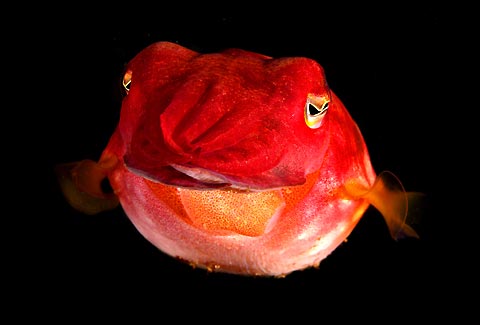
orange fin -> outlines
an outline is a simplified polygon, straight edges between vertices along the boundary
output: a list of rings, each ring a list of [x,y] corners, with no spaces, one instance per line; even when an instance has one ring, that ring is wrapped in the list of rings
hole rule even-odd
[[[411,226],[419,215],[419,211],[415,208],[419,205],[421,199],[424,195],[419,192],[406,192],[400,180],[391,172],[385,171],[378,175],[376,181],[369,190],[353,181],[349,182],[345,185],[348,194],[356,198],[365,198],[382,214],[389,229],[391,237],[396,240],[401,238],[410,237],[419,238],[418,234]]]
[[[86,214],[92,215],[97,213],[115,208],[119,203],[118,197],[113,193],[105,193],[102,189],[102,181],[107,178],[107,175],[116,162],[106,160],[100,163],[97,163],[91,160],[82,160],[82,161],[56,165],[55,171],[62,191],[69,204],[76,209]]]

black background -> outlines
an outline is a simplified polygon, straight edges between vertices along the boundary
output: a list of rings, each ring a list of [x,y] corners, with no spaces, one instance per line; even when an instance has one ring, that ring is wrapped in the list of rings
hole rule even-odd
[[[54,315],[59,309],[74,315],[90,315],[91,310],[108,310],[119,315],[136,303],[146,311],[164,315],[173,308],[183,306],[175,315],[180,319],[189,316],[193,306],[203,306],[197,319],[217,322],[219,306],[232,317],[246,317],[256,310],[271,316],[295,315],[322,318],[332,306],[343,306],[344,313],[335,314],[338,320],[348,317],[347,311],[360,305],[364,307],[362,313],[372,316],[387,313],[387,319],[407,320],[414,314],[432,319],[446,312],[458,313],[469,304],[456,294],[461,290],[474,290],[477,284],[465,281],[470,271],[460,272],[463,276],[452,275],[462,262],[445,237],[448,217],[442,204],[444,189],[438,176],[445,137],[438,122],[445,109],[447,62],[452,60],[452,48],[459,42],[452,26],[450,13],[442,8],[394,8],[378,12],[366,10],[346,15],[342,10],[326,11],[307,7],[300,10],[241,12],[233,9],[217,15],[210,12],[186,15],[180,11],[166,11],[148,15],[148,27],[137,31],[133,11],[107,24],[118,27],[110,30],[93,28],[87,16],[77,23],[62,19],[51,27],[34,30],[29,36],[27,60],[34,60],[35,78],[27,77],[34,90],[25,94],[23,100],[35,98],[34,112],[25,126],[35,131],[28,144],[37,159],[28,176],[20,185],[34,184],[33,200],[24,200],[24,210],[32,208],[25,236],[14,239],[21,252],[15,255],[15,265],[20,265],[22,290],[15,290],[21,304],[43,305],[38,314]],[[105,146],[118,121],[121,102],[121,81],[124,65],[141,49],[155,41],[172,41],[201,52],[213,52],[234,46],[272,56],[305,56],[317,60],[325,69],[330,87],[336,92],[359,125],[370,151],[372,163],[377,171],[390,170],[398,176],[407,190],[423,192],[426,196],[423,219],[417,227],[421,240],[392,241],[379,213],[371,207],[347,241],[335,250],[319,267],[293,273],[284,278],[255,278],[208,272],[190,267],[160,252],[137,232],[121,208],[94,216],[88,216],[75,211],[66,203],[57,185],[53,169],[56,164],[88,158],[96,160]],[[461,310],[454,307],[459,300]]]

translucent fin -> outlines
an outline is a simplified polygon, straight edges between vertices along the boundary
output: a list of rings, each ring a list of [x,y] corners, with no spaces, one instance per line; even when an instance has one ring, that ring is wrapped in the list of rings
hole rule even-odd
[[[392,238],[396,240],[401,238],[410,237],[419,238],[418,234],[410,225],[414,222],[415,216],[418,216],[418,211],[414,210],[416,205],[417,207],[423,194],[418,192],[406,192],[400,180],[391,172],[385,171],[378,175],[374,184],[369,190],[353,181],[348,182],[345,186],[348,194],[357,198],[365,198],[381,213],[385,220],[389,229]]]
[[[91,160],[84,160],[77,162],[62,164],[55,166],[55,171],[62,191],[69,204],[76,209],[86,214],[92,215],[107,210],[115,208],[119,203],[118,197],[113,193],[105,193],[102,189],[102,183],[107,177],[108,172],[111,170],[113,161],[104,161],[101,163],[97,163]]]

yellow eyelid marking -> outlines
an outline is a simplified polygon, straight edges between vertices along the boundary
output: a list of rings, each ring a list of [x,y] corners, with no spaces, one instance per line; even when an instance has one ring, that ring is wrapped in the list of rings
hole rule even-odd
[[[122,82],[122,84],[127,93],[129,92],[132,79],[132,71],[130,70],[128,70],[124,75]]]
[[[328,109],[330,98],[328,95],[318,96],[311,94],[309,94],[306,101],[304,114],[306,123],[309,128],[315,129],[320,127],[322,121]]]

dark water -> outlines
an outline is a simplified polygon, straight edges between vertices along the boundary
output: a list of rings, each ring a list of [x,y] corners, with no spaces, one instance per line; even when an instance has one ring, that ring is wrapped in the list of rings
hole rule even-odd
[[[436,170],[444,136],[434,118],[444,101],[443,69],[438,67],[438,57],[442,55],[448,28],[443,24],[444,12],[433,11],[397,15],[358,17],[346,21],[341,18],[307,19],[303,16],[287,20],[253,16],[223,15],[185,20],[164,17],[143,32],[132,31],[128,28],[113,32],[68,31],[68,38],[57,31],[45,34],[46,47],[55,50],[43,55],[42,71],[49,75],[48,84],[41,83],[41,106],[43,121],[32,143],[45,149],[39,165],[43,170],[35,181],[36,210],[39,214],[29,224],[32,234],[24,251],[16,256],[27,271],[22,282],[28,287],[23,299],[36,302],[49,293],[55,298],[47,311],[71,299],[77,301],[67,306],[74,314],[90,311],[93,305],[103,309],[107,301],[127,304],[145,300],[151,302],[163,299],[175,305],[191,306],[206,301],[204,319],[217,322],[216,304],[233,301],[226,310],[234,317],[233,310],[240,314],[274,303],[269,313],[281,315],[300,302],[304,307],[296,310],[298,315],[309,313],[320,318],[330,305],[345,305],[345,311],[361,303],[369,306],[372,315],[385,308],[393,319],[409,319],[407,314],[416,311],[425,316],[440,314],[429,302],[436,306],[452,306],[457,289],[465,287],[462,277],[452,276],[451,270],[461,266],[456,261],[460,259],[445,240],[446,212],[440,207],[442,191]],[[293,273],[284,279],[254,278],[208,273],[181,263],[159,252],[136,231],[120,208],[97,216],[85,216],[71,209],[61,195],[53,173],[54,164],[87,158],[97,159],[118,121],[121,97],[120,85],[124,64],[146,45],[162,40],[172,41],[202,52],[211,52],[230,47],[238,47],[273,56],[306,56],[316,59],[325,69],[330,86],[344,102],[364,134],[376,171],[390,170],[400,178],[407,190],[425,192],[427,199],[423,218],[418,227],[421,240],[392,241],[379,214],[373,209],[368,210],[346,243],[337,248],[318,268]],[[160,311],[164,303],[156,302]]]

